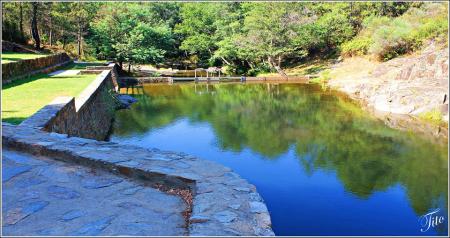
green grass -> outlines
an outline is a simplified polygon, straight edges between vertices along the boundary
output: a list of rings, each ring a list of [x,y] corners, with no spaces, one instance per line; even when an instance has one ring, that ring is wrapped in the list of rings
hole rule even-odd
[[[436,125],[441,125],[445,124],[445,123],[442,118],[443,116],[440,110],[436,109],[433,109],[433,110],[419,114],[418,117],[421,119],[429,122]]]
[[[49,103],[58,96],[76,96],[80,93],[95,79],[97,75],[90,75],[60,76],[50,76],[47,74],[39,74],[28,78],[14,81],[9,84],[3,85],[2,94],[2,121],[8,122],[14,124],[18,124],[30,116]],[[75,69],[80,66],[73,64],[65,67],[67,69]]]
[[[15,62],[20,60],[31,59],[48,56],[48,54],[42,54],[26,53],[8,52],[2,52],[1,55],[1,62],[2,64],[6,63]]]

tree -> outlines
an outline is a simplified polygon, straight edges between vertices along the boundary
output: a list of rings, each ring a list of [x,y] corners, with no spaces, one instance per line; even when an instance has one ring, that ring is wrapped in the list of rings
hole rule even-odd
[[[69,16],[72,22],[76,28],[75,31],[77,42],[77,53],[78,57],[81,57],[83,53],[83,43],[84,39],[83,38],[87,32],[87,27],[89,26],[89,22],[93,19],[99,6],[99,3],[90,3],[88,4],[79,2],[75,2],[70,5],[71,11],[69,12]]]
[[[32,13],[31,26],[32,36],[35,42],[35,49],[40,50],[40,38],[38,30],[37,21],[37,17],[38,13],[39,3],[37,2],[33,2],[32,5]]]
[[[191,55],[197,55],[201,60],[204,63],[210,59],[216,49],[217,35],[216,36],[217,27],[215,24],[220,17],[223,10],[224,10],[225,4],[219,3],[200,3],[194,4],[189,3],[181,5],[180,17],[182,22],[176,25],[174,31],[183,37],[183,41],[181,43],[180,49]]]
[[[240,47],[248,48],[250,52],[258,52],[254,57],[265,59],[270,66],[278,71],[281,75],[285,75],[284,71],[280,68],[284,58],[293,54],[298,49],[293,42],[297,35],[296,27],[309,21],[309,19],[305,14],[305,9],[303,5],[296,3],[252,3],[245,6],[250,9],[246,14],[243,27],[245,32],[243,39],[243,43]]]
[[[132,63],[157,63],[162,62],[166,53],[174,42],[171,28],[164,23],[160,22],[155,22],[152,17],[153,11],[151,8],[137,4],[123,4],[118,8],[109,4],[102,7],[100,16],[95,19],[91,25],[92,33],[91,41],[95,41],[97,46],[98,57],[117,60],[122,67],[122,62],[129,62],[129,70]]]

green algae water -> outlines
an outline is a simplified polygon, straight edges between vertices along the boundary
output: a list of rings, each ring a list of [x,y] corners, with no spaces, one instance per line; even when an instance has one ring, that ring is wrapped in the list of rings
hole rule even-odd
[[[129,110],[117,111],[111,141],[151,148],[183,152],[208,160],[212,160],[229,167],[253,184],[264,199],[271,215],[274,233],[278,235],[448,235],[448,183],[448,156],[447,141],[432,140],[413,132],[404,132],[387,127],[382,121],[374,118],[351,100],[335,92],[310,84],[182,84],[166,85],[150,84],[144,86],[141,94],[135,95],[139,101]]]

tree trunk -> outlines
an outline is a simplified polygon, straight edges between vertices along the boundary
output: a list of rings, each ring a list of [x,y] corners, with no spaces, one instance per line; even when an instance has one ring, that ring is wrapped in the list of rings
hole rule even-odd
[[[132,72],[131,71],[131,62],[129,62],[128,65],[128,73]]]
[[[282,77],[287,78],[287,74],[284,72],[280,66],[281,64],[281,56],[278,57],[278,64],[277,66],[270,55],[268,58],[268,61],[271,66],[271,67],[275,68],[279,75],[280,74]]]
[[[223,57],[220,58],[228,65],[232,65]]]
[[[78,46],[78,57],[80,60],[81,54],[81,23],[79,23],[78,28],[77,40]]]
[[[64,27],[61,31],[61,35],[60,36],[62,37],[63,45],[63,50],[65,50],[66,41],[64,33]]]
[[[37,20],[38,4],[40,3],[34,2],[32,4],[32,17],[31,26],[32,36],[35,42],[35,48],[38,50],[40,50],[40,38],[37,25]]]
[[[19,11],[20,9],[19,16],[19,25],[20,31],[22,38],[24,38],[23,25],[23,3],[19,3]]]
[[[49,27],[49,41],[51,47],[53,44],[53,30],[52,19],[50,16]]]
[[[119,64],[121,71],[123,68],[123,61],[121,60],[119,60]]]

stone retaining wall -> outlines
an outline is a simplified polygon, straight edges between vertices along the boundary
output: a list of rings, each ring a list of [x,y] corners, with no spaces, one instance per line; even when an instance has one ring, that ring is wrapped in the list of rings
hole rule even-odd
[[[69,57],[66,53],[59,53],[52,55],[33,59],[21,60],[20,61],[2,64],[2,84],[8,83],[21,78],[30,76],[39,73],[45,72],[49,72],[53,70],[57,67],[65,65],[73,61]]]
[[[28,48],[22,45],[8,41],[2,40],[2,52],[8,51],[13,52],[31,53],[38,53],[40,52],[33,49]]]
[[[59,97],[19,125],[42,129],[49,132],[55,132],[68,135],[99,140],[104,140],[108,135],[113,119],[115,110],[117,106],[117,102],[115,96],[115,85],[117,85],[113,76],[116,72],[114,66],[108,70],[104,70],[76,99],[72,97]]]

